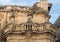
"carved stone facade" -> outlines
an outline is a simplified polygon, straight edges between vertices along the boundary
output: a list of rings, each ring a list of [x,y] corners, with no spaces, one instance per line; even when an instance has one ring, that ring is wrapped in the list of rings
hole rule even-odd
[[[0,35],[0,41],[3,42],[54,42],[56,37],[56,32],[57,30],[55,26],[49,22],[50,17],[49,12],[52,5],[52,4],[47,2],[47,0],[42,0],[39,2],[35,3],[33,7],[20,6],[8,5],[4,6],[0,6],[0,25],[1,23],[0,28],[0,32],[1,30]]]

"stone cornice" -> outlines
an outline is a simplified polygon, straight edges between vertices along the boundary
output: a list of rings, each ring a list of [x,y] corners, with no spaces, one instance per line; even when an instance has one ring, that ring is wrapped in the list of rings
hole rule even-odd
[[[42,13],[43,14],[48,14],[48,11],[46,11],[41,8],[35,6],[31,7],[19,6],[21,7],[17,6],[6,6],[5,8],[0,10],[0,12],[11,12],[13,8],[14,9],[16,9],[12,11],[15,11],[24,13],[28,13],[32,12],[40,14]],[[10,7],[10,9],[7,8]],[[35,7],[36,7],[36,8],[35,9]]]

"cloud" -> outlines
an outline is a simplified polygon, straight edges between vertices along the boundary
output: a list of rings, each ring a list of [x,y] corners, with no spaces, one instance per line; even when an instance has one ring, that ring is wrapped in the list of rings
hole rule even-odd
[[[6,3],[10,2],[10,0],[0,0],[0,3]]]
[[[38,0],[31,0],[33,1],[29,0],[24,0],[26,1],[22,0],[0,0],[0,5],[16,5],[27,6],[32,6],[34,3],[40,1]]]
[[[9,2],[11,0],[0,0],[0,2]]]
[[[10,0],[0,0],[0,5],[3,5],[11,3],[10,2]]]
[[[0,5],[19,5],[23,6],[28,5],[27,1],[19,0],[0,0]]]

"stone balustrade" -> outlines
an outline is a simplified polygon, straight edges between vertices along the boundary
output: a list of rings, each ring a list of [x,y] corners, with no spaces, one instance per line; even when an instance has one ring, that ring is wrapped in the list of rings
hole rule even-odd
[[[42,24],[34,23],[24,23],[20,24],[16,24],[14,27],[11,25],[8,27],[4,29],[5,34],[6,33],[11,31],[14,32],[12,31],[22,33],[27,31],[28,30],[32,30],[32,33],[41,33],[46,32],[50,32],[54,34],[56,34],[56,28],[52,27],[51,24],[47,23],[43,24],[42,22]],[[47,27],[47,25],[48,25],[48,26]]]

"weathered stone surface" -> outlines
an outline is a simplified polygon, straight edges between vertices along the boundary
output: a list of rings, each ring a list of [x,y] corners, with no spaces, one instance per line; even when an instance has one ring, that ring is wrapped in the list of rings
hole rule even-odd
[[[54,41],[56,37],[56,31],[57,31],[55,26],[49,22],[50,16],[49,14],[48,14],[51,7],[51,4],[48,3],[47,0],[41,0],[41,2],[36,3],[33,7],[19,6],[13,6],[15,5],[11,6],[0,6],[1,10],[0,11],[0,22],[1,26],[0,29],[4,31],[2,34],[0,34],[1,36],[0,35],[0,39],[1,37],[3,38],[2,41],[1,40],[1,38],[0,41],[2,42],[3,41],[6,42],[54,42]]]

